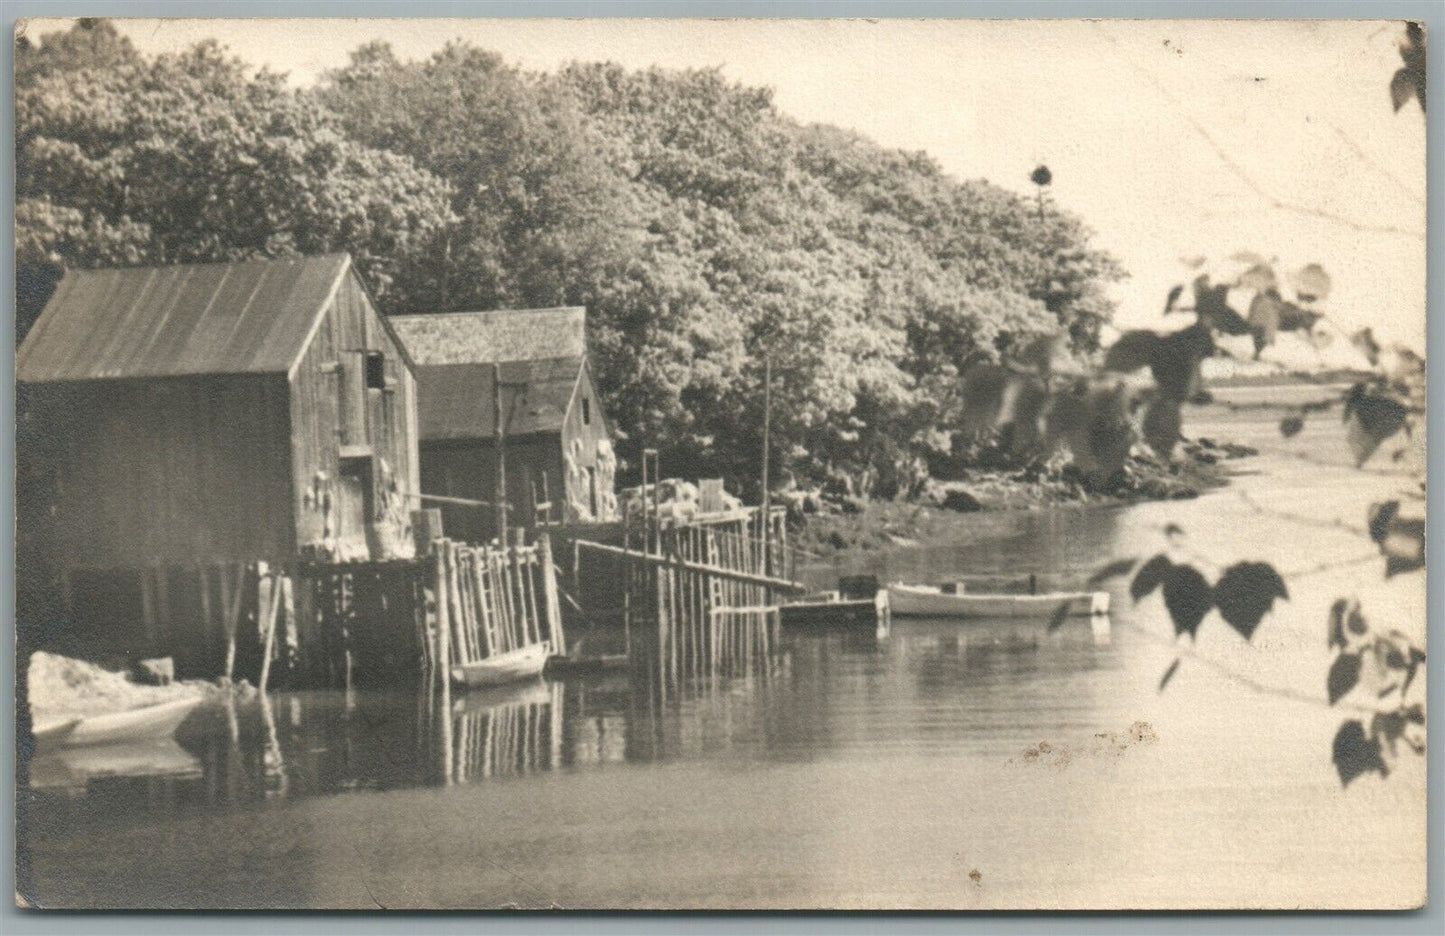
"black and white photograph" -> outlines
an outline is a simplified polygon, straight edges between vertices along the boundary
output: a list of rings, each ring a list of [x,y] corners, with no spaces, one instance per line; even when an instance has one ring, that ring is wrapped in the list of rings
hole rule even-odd
[[[1426,906],[1426,26],[1409,20],[151,18],[21,18],[14,28],[16,905],[23,910],[1407,911]]]

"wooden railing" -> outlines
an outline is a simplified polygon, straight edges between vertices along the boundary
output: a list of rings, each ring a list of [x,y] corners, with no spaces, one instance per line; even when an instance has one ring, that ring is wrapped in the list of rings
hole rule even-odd
[[[536,544],[505,547],[466,544],[446,539],[434,540],[431,550],[435,640],[429,643],[427,665],[447,672],[451,665],[466,665],[520,649],[548,643],[552,653],[566,653],[549,538],[541,536]]]

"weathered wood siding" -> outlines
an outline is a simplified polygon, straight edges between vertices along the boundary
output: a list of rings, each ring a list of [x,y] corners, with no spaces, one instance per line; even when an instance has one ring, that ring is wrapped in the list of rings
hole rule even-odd
[[[106,568],[284,559],[294,553],[294,530],[290,500],[287,386],[283,375],[210,375],[40,385],[26,388],[36,429],[47,437],[45,450],[26,454],[44,459],[45,492],[33,491],[50,517],[43,520],[51,534],[45,548],[56,568]]]
[[[506,439],[507,500],[513,507],[510,516],[512,525],[531,526],[534,484],[538,501],[549,491],[554,504],[552,519],[561,519],[564,473],[559,436],[549,433]],[[496,454],[493,442],[489,439],[457,442],[424,442],[421,448],[421,490],[428,494],[494,503]],[[486,542],[496,536],[495,509],[461,505],[429,503],[442,509],[444,532],[448,538],[471,543]]]
[[[606,418],[600,405],[588,364],[584,363],[570,401],[562,429],[561,442],[565,466],[566,488],[564,523],[602,521],[614,519],[616,512],[615,489],[615,459],[612,454],[610,433]]]
[[[291,378],[293,506],[298,545],[349,559],[393,557],[410,554],[409,514],[420,482],[416,443],[417,422],[415,378],[354,274],[348,272]],[[342,453],[374,452],[369,485],[343,469]],[[366,385],[366,352],[382,353],[388,388],[370,390]]]

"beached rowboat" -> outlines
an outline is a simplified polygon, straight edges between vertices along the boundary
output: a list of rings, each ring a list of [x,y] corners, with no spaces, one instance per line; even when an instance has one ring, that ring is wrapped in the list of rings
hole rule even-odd
[[[1049,619],[1059,615],[1061,607],[1067,607],[1066,616],[1087,616],[1108,614],[1110,602],[1109,593],[1084,591],[1037,594],[972,594],[961,591],[949,592],[938,586],[915,585],[896,583],[887,587],[893,614],[902,617],[1011,618],[1028,618]]]
[[[38,744],[53,747],[74,747],[126,743],[170,737],[188,714],[205,700],[203,696],[194,696],[135,709],[89,716],[59,719],[35,724],[33,732]]]
[[[540,677],[551,653],[550,642],[542,642],[492,656],[475,662],[453,665],[451,669],[452,681],[459,685],[469,687],[493,686]]]

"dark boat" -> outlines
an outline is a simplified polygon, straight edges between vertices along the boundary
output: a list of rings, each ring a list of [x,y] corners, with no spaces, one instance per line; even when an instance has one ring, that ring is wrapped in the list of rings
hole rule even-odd
[[[879,639],[887,637],[891,630],[891,609],[888,589],[879,588],[876,578],[869,576],[858,576],[841,579],[838,590],[804,597],[797,601],[779,605],[780,624],[791,629],[860,631],[871,629]]]

